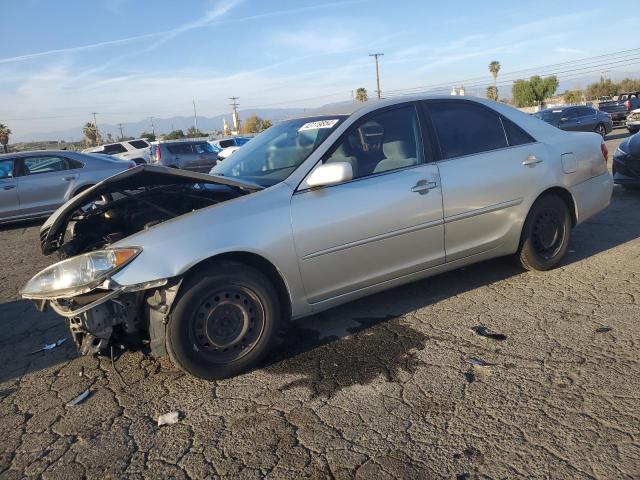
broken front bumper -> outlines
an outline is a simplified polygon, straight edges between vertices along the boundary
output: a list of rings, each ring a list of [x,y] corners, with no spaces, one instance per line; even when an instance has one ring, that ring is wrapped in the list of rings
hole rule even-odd
[[[112,281],[106,283],[99,289],[68,299],[49,299],[48,303],[54,311],[65,318],[80,354],[85,355],[98,353],[117,341],[124,345],[131,345],[139,342],[148,335],[152,353],[157,356],[165,354],[164,339],[164,326],[167,320],[171,305],[179,287],[180,281],[172,282],[164,279],[158,281],[126,287],[121,286]],[[40,305],[41,309],[45,307],[44,303]]]

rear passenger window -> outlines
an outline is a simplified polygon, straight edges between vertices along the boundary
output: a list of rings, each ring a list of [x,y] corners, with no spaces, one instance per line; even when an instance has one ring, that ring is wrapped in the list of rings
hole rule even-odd
[[[532,137],[519,127],[509,120],[503,117],[501,118],[505,132],[506,133],[509,146],[515,146],[522,145],[530,143],[534,143],[535,141]]]
[[[40,157],[30,157],[24,158],[23,163],[26,176],[27,175],[31,175],[68,170],[68,164],[65,158],[54,156],[42,156]]]
[[[369,117],[350,128],[343,139],[338,143],[330,157],[326,159],[324,163],[337,162],[346,162],[351,164],[354,178],[362,177],[373,174],[409,167],[422,163],[422,150],[420,128],[415,107],[412,105],[383,112]]]
[[[170,153],[175,155],[180,154],[193,154],[192,145],[188,143],[182,143],[184,144],[179,144],[167,145],[167,149]]]
[[[451,158],[480,153],[507,147],[507,141],[498,114],[486,108],[467,102],[436,102],[427,104],[438,138],[443,158]]]
[[[595,110],[589,107],[579,107],[578,110],[578,116],[582,117],[595,115]]]
[[[135,141],[130,141],[128,142],[132,147],[137,149],[141,149],[149,147],[149,145],[146,141],[142,140],[133,140]]]

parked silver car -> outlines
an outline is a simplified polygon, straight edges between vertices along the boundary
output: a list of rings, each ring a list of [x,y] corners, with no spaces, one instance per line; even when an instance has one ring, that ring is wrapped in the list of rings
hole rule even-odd
[[[65,316],[81,352],[91,354],[111,344],[146,336],[152,355],[169,354],[174,363],[193,375],[210,379],[233,375],[255,365],[276,343],[289,320],[300,318],[375,292],[493,257],[513,255],[525,269],[546,270],[558,265],[568,249],[572,228],[609,205],[613,183],[607,168],[607,151],[601,137],[594,133],[567,133],[503,104],[478,99],[442,97],[407,97],[379,102],[353,103],[308,117],[283,121],[263,132],[207,175],[144,165],[110,178],[66,204],[47,220],[40,233],[45,255],[61,248],[71,257],[38,273],[24,287],[22,295]],[[99,195],[121,190],[129,195],[89,210],[85,207]]]
[[[133,167],[136,163],[113,158],[106,155],[84,154],[75,152],[46,150],[0,155],[0,223],[48,216],[61,205],[80,192],[98,183],[108,177]]]

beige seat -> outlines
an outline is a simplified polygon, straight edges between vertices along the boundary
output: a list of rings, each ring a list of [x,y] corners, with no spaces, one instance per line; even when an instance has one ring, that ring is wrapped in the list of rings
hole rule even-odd
[[[417,159],[412,155],[415,155],[415,147],[411,147],[408,142],[401,140],[396,140],[383,143],[383,152],[386,158],[380,161],[376,166],[373,173],[377,173],[412,166],[418,164]]]

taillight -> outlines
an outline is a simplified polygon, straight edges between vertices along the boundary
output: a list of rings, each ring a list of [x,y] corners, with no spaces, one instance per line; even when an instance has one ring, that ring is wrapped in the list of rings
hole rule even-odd
[[[601,152],[606,164],[608,161],[608,149],[605,143],[603,141],[601,144]]]
[[[155,148],[155,159],[156,163],[159,163],[161,159],[161,149],[159,145]]]
[[[628,112],[631,108],[631,102],[632,101],[628,100],[625,103],[626,109]]]

